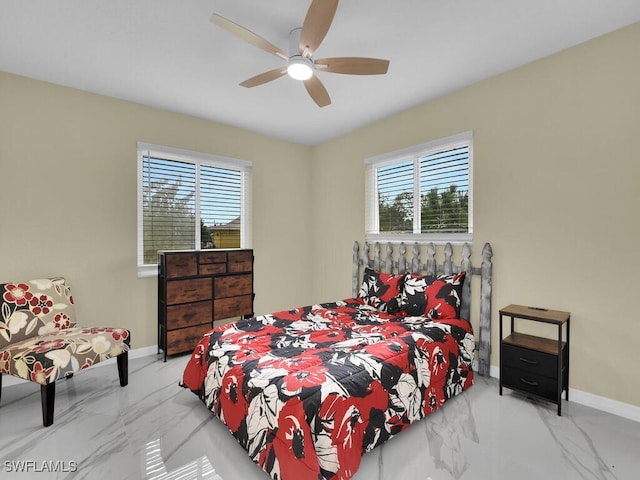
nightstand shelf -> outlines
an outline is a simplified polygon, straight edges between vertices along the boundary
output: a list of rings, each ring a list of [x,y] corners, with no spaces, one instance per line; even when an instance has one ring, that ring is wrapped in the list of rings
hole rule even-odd
[[[500,317],[500,396],[504,386],[557,404],[557,414],[561,415],[562,392],[565,391],[565,400],[569,399],[569,358],[570,312],[565,312],[518,305],[509,305],[499,311]],[[556,325],[558,330],[557,340],[515,331],[515,319],[519,319]],[[510,317],[510,334],[503,338],[503,317]],[[563,341],[563,326],[565,326],[565,338]]]

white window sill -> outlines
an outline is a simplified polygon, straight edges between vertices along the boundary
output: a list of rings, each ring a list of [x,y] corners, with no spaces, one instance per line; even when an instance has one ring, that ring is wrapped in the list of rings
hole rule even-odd
[[[416,242],[421,243],[427,243],[432,242],[435,244],[444,244],[449,243],[458,245],[472,242],[473,237],[472,233],[430,234],[397,234],[385,233],[379,234],[367,233],[365,236],[365,240],[369,243],[387,243],[398,244],[403,242],[406,244],[412,244]]]
[[[157,277],[158,273],[158,266],[156,265],[138,265],[138,275],[137,273],[138,278]]]

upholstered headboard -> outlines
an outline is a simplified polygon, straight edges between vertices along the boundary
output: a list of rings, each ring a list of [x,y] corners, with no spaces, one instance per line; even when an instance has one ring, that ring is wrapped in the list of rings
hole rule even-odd
[[[482,261],[480,267],[473,267],[471,260],[471,246],[467,243],[462,245],[460,251],[460,260],[458,264],[453,262],[454,250],[450,243],[437,246],[433,243],[420,244],[416,242],[411,247],[411,254],[407,253],[407,246],[401,242],[394,251],[394,245],[390,243],[383,246],[379,243],[373,244],[373,259],[370,244],[365,242],[362,249],[356,240],[353,250],[352,296],[357,296],[362,280],[362,276],[365,266],[387,273],[400,273],[409,272],[417,274],[443,274],[447,275],[464,271],[468,273],[463,286],[460,315],[471,322],[472,310],[472,285],[474,276],[480,276],[480,291],[477,297],[480,303],[479,312],[479,332],[475,335],[478,339],[478,374],[489,375],[490,361],[492,268],[492,249],[489,243],[485,244],[482,250]],[[421,260],[422,255],[426,255],[426,262]]]

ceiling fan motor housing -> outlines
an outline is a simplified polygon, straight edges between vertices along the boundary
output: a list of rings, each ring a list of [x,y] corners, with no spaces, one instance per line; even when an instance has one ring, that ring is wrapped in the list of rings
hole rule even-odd
[[[305,80],[309,79],[313,75],[314,65],[312,60],[302,55],[292,55],[288,61],[287,68],[287,73],[293,78],[297,80]]]

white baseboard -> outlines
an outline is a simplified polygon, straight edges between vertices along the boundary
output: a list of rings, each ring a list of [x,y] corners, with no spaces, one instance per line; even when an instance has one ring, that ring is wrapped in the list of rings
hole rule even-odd
[[[618,401],[579,390],[571,388],[569,390],[569,401],[590,407],[625,418],[638,422],[640,422],[640,407]],[[499,367],[491,365],[490,370],[490,377],[499,378]]]
[[[640,407],[618,401],[586,392],[570,388],[569,391],[569,397],[571,401],[600,410],[610,413],[638,422],[640,422]]]

